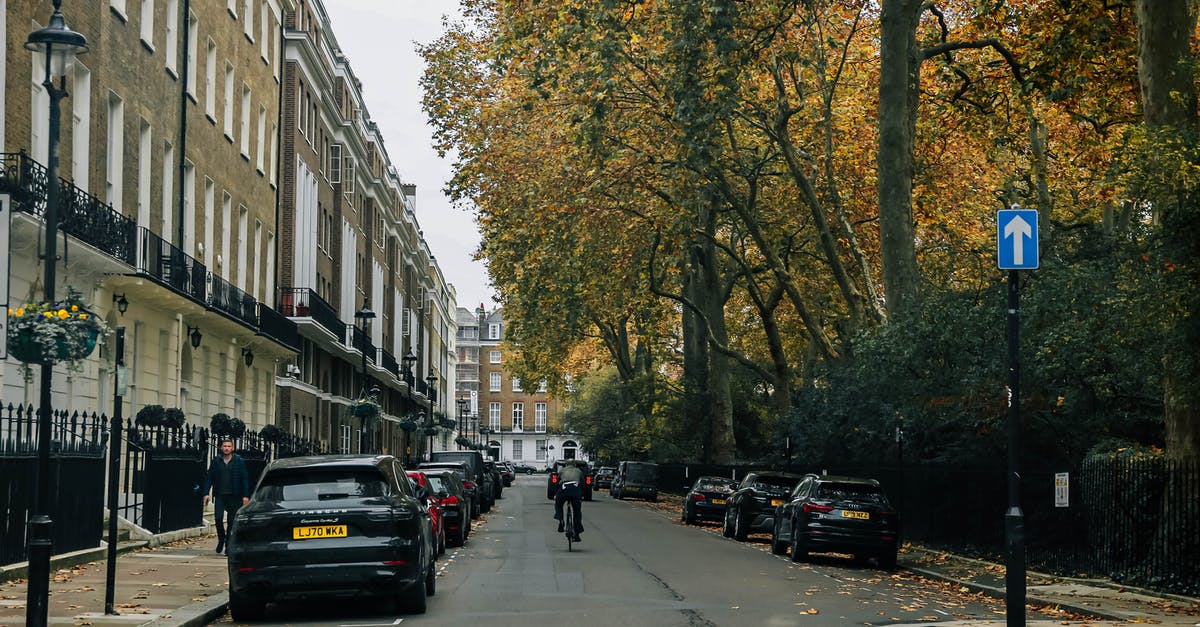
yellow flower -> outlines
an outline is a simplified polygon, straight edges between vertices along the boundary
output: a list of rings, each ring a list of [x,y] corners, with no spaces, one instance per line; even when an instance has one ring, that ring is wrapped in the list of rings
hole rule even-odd
[[[79,309],[77,305],[71,305],[71,311],[73,312],[77,312]]]
[[[53,318],[55,314],[51,311],[47,311],[42,315],[47,318]]]
[[[19,317],[24,316],[25,312],[23,308],[18,308],[16,311],[16,315]]]
[[[86,320],[88,317],[86,313],[81,313],[79,317],[81,321],[82,320]]]
[[[10,315],[10,316],[14,314],[14,310],[11,308],[9,308],[8,311],[8,315]]]
[[[57,314],[60,319],[65,319],[69,318],[69,313],[64,309],[60,309]]]

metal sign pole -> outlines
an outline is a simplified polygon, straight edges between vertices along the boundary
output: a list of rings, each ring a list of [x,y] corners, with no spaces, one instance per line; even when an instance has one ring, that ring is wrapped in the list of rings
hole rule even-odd
[[[122,412],[124,388],[123,382],[124,362],[125,326],[120,326],[116,328],[115,356],[116,372],[114,378],[114,407],[110,428],[110,440],[108,490],[108,507],[109,511],[105,608],[105,615],[118,615],[114,607],[117,549],[118,521],[117,516],[121,445],[123,426]]]
[[[1008,627],[1025,626],[1026,578],[1025,543],[1023,514],[1020,503],[1020,474],[1019,467],[1020,417],[1019,310],[1019,270],[1010,270],[1008,280],[1008,354],[1009,376],[1008,405],[1008,507],[1005,517],[1006,541],[1006,611]]]

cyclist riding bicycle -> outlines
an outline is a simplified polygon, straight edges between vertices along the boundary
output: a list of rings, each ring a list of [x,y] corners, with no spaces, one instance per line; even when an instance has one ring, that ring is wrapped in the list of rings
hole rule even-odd
[[[584,479],[583,473],[576,464],[575,460],[566,460],[559,472],[559,480],[558,489],[555,496],[555,512],[554,519],[558,521],[558,532],[564,532],[563,513],[563,507],[564,501],[569,501],[573,510],[574,534],[573,541],[577,542],[581,540],[579,533],[583,532],[581,508],[582,497],[581,484]]]

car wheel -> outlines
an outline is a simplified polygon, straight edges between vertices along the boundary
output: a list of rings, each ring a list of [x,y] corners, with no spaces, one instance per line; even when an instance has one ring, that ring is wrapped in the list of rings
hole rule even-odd
[[[799,562],[803,561],[807,558],[808,554],[807,548],[802,539],[803,534],[793,523],[792,530],[792,534],[790,550],[790,558],[792,562]]]
[[[723,520],[722,529],[722,536],[729,538],[733,537],[733,531],[732,526],[730,522],[730,515],[733,510],[731,508],[726,510],[725,516]]]
[[[436,592],[436,567],[434,561],[431,560],[427,569],[424,585],[424,591],[426,596],[434,596]]]
[[[239,594],[231,591],[229,595],[229,608],[232,619],[239,622],[261,620],[265,613],[265,602],[250,600]]]
[[[879,555],[877,559],[881,568],[888,571],[892,571],[896,569],[897,565],[897,550],[893,548]]]
[[[397,598],[397,610],[402,613],[413,614],[424,614],[427,608],[426,582],[421,580],[413,583],[402,589]]]
[[[658,501],[658,497],[656,493],[647,499],[651,502],[656,502]]]
[[[784,555],[787,551],[788,547],[779,540],[779,530],[778,525],[775,525],[772,532],[771,549],[772,554],[777,555]]]
[[[734,539],[741,541],[745,541],[747,538],[747,531],[744,527],[740,512],[735,515],[734,522]]]

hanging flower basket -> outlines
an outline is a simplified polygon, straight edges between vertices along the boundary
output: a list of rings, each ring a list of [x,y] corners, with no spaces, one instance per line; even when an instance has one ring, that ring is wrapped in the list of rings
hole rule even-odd
[[[439,430],[437,426],[431,426],[433,425],[425,427],[424,431],[426,435],[433,436],[438,434]]]
[[[360,418],[376,418],[379,414],[379,405],[372,403],[359,403],[351,406],[350,411],[351,415]]]
[[[417,427],[416,423],[412,421],[404,421],[399,424],[399,428],[404,431],[410,433],[416,431]]]
[[[10,354],[22,363],[51,365],[63,362],[74,367],[93,352],[102,334],[107,334],[108,328],[104,321],[91,313],[82,302],[78,293],[70,289],[67,299],[57,303],[34,302],[8,310],[8,335],[7,346]]]

